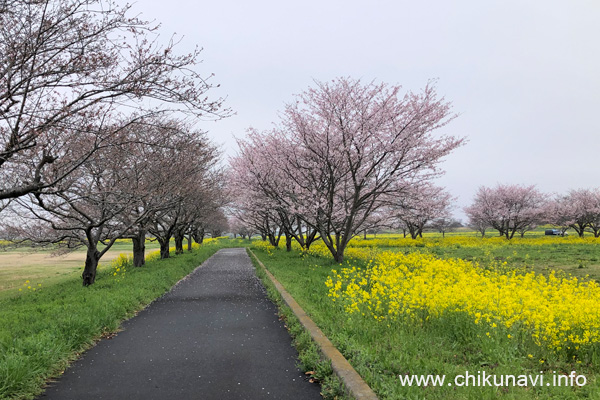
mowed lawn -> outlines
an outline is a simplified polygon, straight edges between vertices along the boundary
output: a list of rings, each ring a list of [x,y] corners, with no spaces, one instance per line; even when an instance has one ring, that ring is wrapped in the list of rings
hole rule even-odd
[[[43,248],[18,247],[16,248],[8,248],[0,251],[0,299],[13,296],[18,293],[19,289],[26,290],[28,286],[35,288],[51,285],[81,275],[86,255],[84,248],[65,254],[57,254],[55,249]],[[114,244],[112,248],[103,256],[100,262],[100,269],[107,268],[112,260],[122,253],[132,254],[132,245],[130,241],[125,240]],[[146,253],[151,252],[159,248],[158,243],[147,241],[146,246]]]

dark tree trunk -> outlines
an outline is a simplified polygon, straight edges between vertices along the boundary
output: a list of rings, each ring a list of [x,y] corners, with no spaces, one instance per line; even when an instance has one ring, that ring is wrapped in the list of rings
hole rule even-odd
[[[344,252],[346,247],[348,243],[351,238],[351,236],[339,233],[334,234],[334,238],[331,237],[331,235],[323,231],[320,231],[321,238],[328,249],[331,253],[336,263],[342,264],[344,258]]]
[[[170,238],[168,238],[165,240],[158,239],[158,240],[160,244],[160,258],[163,259],[170,258],[169,243],[170,245]]]
[[[580,237],[584,237],[585,231],[585,226],[581,226],[580,224],[575,224],[577,225],[571,225],[572,228],[576,231],[579,236]]]
[[[140,230],[136,236],[132,238],[133,246],[133,263],[134,267],[140,267],[145,265],[145,230]]]
[[[408,230],[412,239],[416,239],[418,235],[418,231],[417,228],[411,225],[408,228]]]
[[[285,240],[286,238],[286,251],[291,252],[292,248],[292,236],[290,235],[286,235]]]
[[[272,246],[274,247],[278,247],[281,236],[281,234],[269,233],[268,236],[269,241]]]
[[[335,262],[340,264],[343,263],[344,257],[344,249],[342,249],[338,248],[334,253],[333,255]]]
[[[267,235],[262,233],[260,234],[263,241],[266,241],[267,239]]]
[[[367,237],[367,232],[365,229],[363,232],[363,239],[365,239],[366,241]]]
[[[508,230],[507,228],[506,233],[506,237],[509,241],[510,240],[513,238],[516,231],[515,229]]]
[[[190,253],[192,250],[192,234],[190,234],[192,233],[188,234],[187,241],[188,247],[187,245],[187,249]]]
[[[175,241],[175,244],[176,254],[181,254],[184,252],[183,245],[184,235],[180,233],[175,233],[174,237]]]
[[[98,252],[96,246],[92,247],[89,247],[87,251],[85,264],[84,266],[84,270],[82,274],[83,286],[88,286],[92,285],[95,281],[96,273],[100,257],[100,253]]]

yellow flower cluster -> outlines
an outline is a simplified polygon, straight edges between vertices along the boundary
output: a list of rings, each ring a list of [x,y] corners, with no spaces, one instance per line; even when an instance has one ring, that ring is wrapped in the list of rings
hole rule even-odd
[[[35,292],[37,290],[41,290],[42,285],[43,284],[39,283],[36,285],[30,282],[30,280],[26,280],[23,284],[21,288],[18,289],[20,293],[21,292],[24,290],[31,291]]]
[[[256,248],[258,250],[266,252],[269,256],[273,254],[273,250],[275,250],[275,247],[271,245],[268,241],[257,241],[259,242],[254,242],[252,243],[252,247]],[[296,247],[295,245],[294,248],[299,250],[300,246],[296,243]]]
[[[547,277],[533,273],[501,272],[497,270],[484,270],[476,264],[458,259],[441,259],[428,254],[382,252],[369,261],[364,269],[349,266],[338,271],[334,270],[325,283],[329,289],[329,297],[343,304],[347,313],[358,313],[379,321],[404,318],[424,320],[441,316],[448,313],[464,313],[476,324],[485,324],[492,329],[501,326],[513,332],[517,331],[525,332],[538,345],[557,351],[567,348],[585,346],[600,342],[600,286],[594,281],[581,282],[574,278],[559,277],[554,272]]]
[[[528,246],[569,245],[577,244],[592,245],[598,245],[600,239],[590,236],[583,237],[573,236],[562,237],[558,236],[551,236],[515,237],[509,240],[504,237],[496,236],[487,236],[483,238],[475,236],[448,236],[444,238],[440,237],[427,237],[414,239],[395,236],[387,236],[379,238],[365,240],[358,237],[352,239],[348,246],[351,248],[358,248],[371,247],[375,248],[390,247],[424,247],[426,248],[439,247],[445,248],[450,247],[465,247],[469,248],[474,247],[496,247],[511,246],[515,247]]]
[[[119,281],[125,277],[126,269],[133,265],[133,256],[131,255],[121,253],[118,257],[114,258],[111,262],[111,275]]]

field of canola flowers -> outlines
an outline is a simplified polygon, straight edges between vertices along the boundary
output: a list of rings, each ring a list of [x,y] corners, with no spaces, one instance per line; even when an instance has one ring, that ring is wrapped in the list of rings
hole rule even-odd
[[[544,274],[525,268],[511,266],[500,257],[489,257],[491,253],[509,250],[523,259],[528,259],[527,251],[544,251],[545,247],[563,247],[582,246],[583,250],[597,251],[598,238],[557,237],[516,238],[510,241],[500,237],[483,238],[464,236],[454,236],[444,238],[426,238],[417,240],[389,237],[365,240],[353,239],[345,252],[347,262],[332,270],[325,282],[331,302],[341,305],[348,317],[359,316],[378,324],[406,323],[421,324],[441,320],[448,324],[465,318],[490,341],[511,341],[531,358],[533,352],[542,364],[548,357],[574,363],[597,364],[600,360],[600,287],[595,280],[570,276],[562,271],[554,271]],[[457,248],[476,250],[488,256],[486,261],[468,261],[458,258],[441,258],[439,254],[456,252]],[[331,257],[324,244],[317,242],[305,253],[321,257]],[[447,326],[448,330],[465,329],[461,326]]]

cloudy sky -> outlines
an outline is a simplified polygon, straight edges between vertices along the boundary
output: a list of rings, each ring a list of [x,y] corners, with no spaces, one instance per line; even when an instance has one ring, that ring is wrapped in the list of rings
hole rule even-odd
[[[600,136],[600,4],[597,0],[405,1],[247,1],[137,0],[132,9],[144,19],[160,22],[164,40],[174,33],[181,38],[180,51],[189,51],[196,45],[203,47],[201,73],[215,73],[214,82],[222,85],[214,94],[227,97],[227,103],[237,114],[227,120],[200,124],[229,156],[236,153],[235,137],[243,137],[246,128],[269,129],[286,102],[318,80],[322,81],[344,76],[402,85],[405,89],[417,91],[431,79],[438,79],[438,92],[451,102],[460,116],[439,133],[468,137],[468,143],[448,157],[443,165],[447,173],[439,180],[457,199],[457,216],[462,217],[461,207],[469,204],[478,186],[502,183],[535,184],[542,191],[559,192],[574,188],[600,186],[598,159]]]

